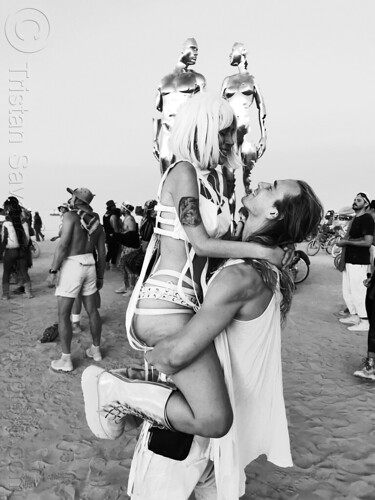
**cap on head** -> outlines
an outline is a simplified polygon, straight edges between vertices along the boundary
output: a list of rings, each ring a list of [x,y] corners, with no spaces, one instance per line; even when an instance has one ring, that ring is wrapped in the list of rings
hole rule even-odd
[[[65,210],[69,210],[69,206],[68,203],[63,203],[56,208],[59,210],[62,208],[67,209]]]
[[[114,201],[115,200],[110,200],[106,202],[106,206],[108,210],[109,209],[113,207],[116,207],[116,205]]]
[[[94,195],[89,189],[85,188],[77,188],[75,189],[67,188],[67,190],[71,195],[87,204],[90,204],[93,199]]]
[[[132,212],[134,210],[134,206],[129,203],[129,202],[126,201],[122,203],[121,208],[121,209],[126,210],[130,212]]]
[[[357,195],[357,196],[361,196],[363,198],[367,205],[370,205],[370,201],[368,195],[364,192],[360,192]]]

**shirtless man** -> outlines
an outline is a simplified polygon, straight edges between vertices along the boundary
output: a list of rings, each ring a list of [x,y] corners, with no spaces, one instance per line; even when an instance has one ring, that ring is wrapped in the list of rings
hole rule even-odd
[[[73,370],[71,355],[72,328],[70,317],[74,301],[81,291],[83,304],[89,317],[90,329],[93,341],[93,345],[86,351],[86,355],[96,361],[102,360],[100,349],[101,327],[101,320],[97,306],[97,290],[102,289],[105,264],[105,238],[103,228],[99,220],[99,216],[93,210],[90,205],[94,195],[86,188],[80,188],[73,190],[67,188],[68,192],[72,194],[70,205],[71,211],[66,212],[63,217],[60,241],[56,249],[47,281],[52,285],[59,271],[55,294],[58,302],[59,334],[61,340],[62,352],[61,359],[51,361],[51,368],[55,371],[69,372]],[[94,256],[94,251],[97,257],[97,270]]]
[[[255,164],[264,153],[266,148],[266,130],[265,126],[266,110],[263,99],[258,87],[255,82],[254,78],[247,70],[248,65],[247,58],[247,51],[242,43],[236,42],[233,46],[229,57],[231,66],[237,66],[238,73],[225,78],[222,85],[222,95],[230,104],[236,116],[237,122],[237,133],[238,145],[244,166],[243,167],[243,182],[246,194],[250,194],[250,174]],[[249,139],[249,135],[251,130],[250,121],[250,110],[255,100],[258,113],[258,117],[261,137],[256,147]],[[235,211],[234,172],[226,168],[222,170],[226,175],[229,193],[228,195],[232,217],[234,219]]]
[[[161,119],[154,119],[154,141],[153,152],[155,157],[159,162],[162,175],[173,162],[173,158],[170,152],[168,143],[175,116],[180,105],[191,96],[205,88],[206,82],[204,76],[188,68],[196,63],[198,52],[197,41],[193,38],[188,38],[184,43],[181,53],[175,68],[172,73],[167,74],[161,81],[158,90],[156,100],[156,109],[162,114]]]

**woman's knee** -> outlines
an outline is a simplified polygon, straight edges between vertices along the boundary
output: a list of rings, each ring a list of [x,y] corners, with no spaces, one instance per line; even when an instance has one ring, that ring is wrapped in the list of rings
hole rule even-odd
[[[196,422],[197,428],[196,434],[204,437],[213,438],[219,438],[225,436],[229,431],[232,425],[233,421],[233,415],[232,408],[228,407],[216,412],[214,415],[208,415],[203,418],[202,417],[198,418]]]

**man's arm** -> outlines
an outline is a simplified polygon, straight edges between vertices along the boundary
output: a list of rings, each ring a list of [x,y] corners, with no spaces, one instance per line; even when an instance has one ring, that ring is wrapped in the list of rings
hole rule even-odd
[[[373,235],[365,235],[361,238],[353,239],[346,239],[344,238],[337,242],[337,246],[341,247],[348,246],[366,247],[370,247],[372,245],[373,239]]]
[[[110,222],[114,232],[119,233],[121,229],[119,225],[119,220],[117,216],[115,215],[111,215],[110,220]]]
[[[59,269],[69,250],[71,244],[73,233],[75,219],[75,215],[70,212],[64,213],[62,224],[60,240],[56,248],[51,268],[55,270]]]
[[[100,290],[103,286],[103,280],[104,276],[106,255],[105,244],[105,234],[103,228],[101,228],[95,248],[97,255],[97,288]]]
[[[241,264],[224,269],[212,282],[205,297],[203,304],[199,310],[181,331],[164,339],[156,344],[153,350],[147,353],[147,361],[154,366],[161,372],[167,374],[173,374],[187,366],[205,349],[209,346],[212,342],[236,316],[244,304],[252,300],[257,293],[257,285],[253,286],[253,279],[255,271],[249,266],[245,264]]]

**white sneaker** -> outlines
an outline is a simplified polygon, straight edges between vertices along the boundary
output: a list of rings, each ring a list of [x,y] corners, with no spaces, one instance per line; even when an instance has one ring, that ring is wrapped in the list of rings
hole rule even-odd
[[[369,329],[369,323],[367,319],[361,319],[359,323],[352,326],[348,327],[348,330],[353,331],[368,331]]]
[[[359,324],[360,320],[359,316],[357,315],[351,315],[348,317],[344,318],[340,318],[339,321],[340,322],[344,324]]]
[[[73,371],[73,364],[71,359],[70,358],[66,359],[61,358],[57,360],[53,360],[51,363],[51,368],[53,371],[60,372],[69,372]]]
[[[126,292],[127,290],[124,284],[123,286],[116,290],[115,289],[115,293],[120,294],[122,294]]]
[[[101,361],[102,359],[101,351],[100,350],[100,346],[96,346],[92,345],[91,347],[86,350],[86,353],[87,357],[94,359],[94,361]]]

